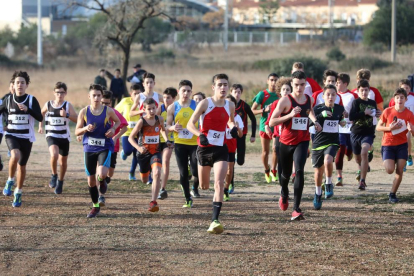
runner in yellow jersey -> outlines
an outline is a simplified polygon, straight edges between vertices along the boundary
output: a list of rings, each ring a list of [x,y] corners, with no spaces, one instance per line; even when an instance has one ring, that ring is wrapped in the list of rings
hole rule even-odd
[[[138,151],[129,143],[128,138],[132,130],[136,125],[140,118],[139,114],[135,116],[130,116],[131,107],[133,106],[135,97],[138,97],[141,92],[141,86],[137,84],[133,84],[130,89],[130,93],[131,97],[126,97],[121,100],[115,108],[119,113],[121,113],[128,122],[128,126],[127,130],[123,135],[121,139],[122,143],[122,147],[121,156],[122,160],[126,160],[128,156],[132,154],[132,162],[129,174],[129,180],[136,180],[135,173],[136,168],[138,163],[136,155]]]

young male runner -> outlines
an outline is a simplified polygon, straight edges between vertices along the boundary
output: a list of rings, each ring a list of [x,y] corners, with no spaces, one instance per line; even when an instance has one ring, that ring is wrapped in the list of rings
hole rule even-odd
[[[219,234],[225,230],[218,220],[222,205],[224,189],[224,180],[227,172],[228,164],[228,152],[225,134],[227,124],[231,130],[230,133],[234,139],[237,135],[237,128],[234,122],[235,105],[225,99],[229,88],[228,76],[225,74],[218,74],[213,77],[213,83],[212,87],[214,95],[200,102],[190,119],[187,126],[189,131],[198,137],[197,157],[199,164],[200,185],[203,190],[209,189],[210,176],[211,168],[214,167],[214,184],[213,211],[212,222],[208,230],[208,233]],[[197,126],[200,119],[200,130]]]
[[[276,100],[280,99],[279,98],[276,92],[276,83],[279,77],[276,73],[270,73],[267,80],[268,89],[259,92],[255,97],[253,101],[252,108],[253,114],[257,115],[259,114],[261,115],[260,124],[260,132],[262,151],[262,162],[264,166],[265,170],[265,179],[269,184],[271,180],[276,181],[276,176],[271,172],[276,170],[276,154],[277,153],[273,152],[272,157],[272,167],[269,167],[268,160],[269,159],[270,143],[272,141],[272,137],[270,137],[266,134],[265,123],[267,119],[270,109],[271,104]],[[271,130],[273,133],[273,128]]]
[[[3,191],[3,195],[10,196],[12,193],[11,189],[15,182],[16,169],[18,170],[17,179],[17,186],[14,191],[14,199],[12,205],[14,207],[20,207],[22,203],[22,189],[26,174],[26,165],[31,153],[32,144],[35,140],[34,125],[34,120],[42,121],[43,118],[39,104],[35,97],[25,93],[30,83],[30,78],[27,72],[19,71],[15,71],[12,77],[15,93],[5,99],[0,106],[0,113],[6,113],[8,122],[7,129],[5,133],[5,139],[8,147],[11,153],[11,157],[9,161],[9,176]]]
[[[345,73],[339,73],[338,78],[336,83],[337,93],[341,96],[343,105],[345,109],[345,116],[346,126],[339,126],[339,139],[340,147],[338,151],[335,159],[335,163],[338,177],[337,179],[336,186],[343,186],[343,178],[342,173],[344,156],[346,155],[349,161],[352,159],[353,155],[351,139],[351,129],[352,123],[349,119],[349,115],[352,105],[353,101],[359,97],[348,89],[350,81],[350,76]]]
[[[414,93],[410,91],[412,90],[412,89],[410,80],[406,79],[402,79],[399,83],[399,87],[404,89],[405,90],[407,94],[407,98],[405,103],[405,107],[409,109],[412,112],[414,112]],[[412,148],[412,144],[411,139],[412,137],[411,132],[407,132],[408,150],[408,158],[406,166],[411,166],[413,165],[412,154],[411,156]],[[389,105],[389,107],[393,107],[395,104],[394,98],[391,98]]]
[[[115,135],[112,138],[114,145],[114,150],[111,154],[111,162],[106,179],[106,184],[109,184],[114,174],[114,171],[116,166],[117,154],[119,151],[119,138],[127,131],[128,123],[126,119],[115,109],[113,110],[120,121],[120,125],[118,127],[115,131]],[[103,90],[103,96],[101,102],[103,106],[112,107],[113,95],[111,91]],[[106,206],[105,200],[104,193],[100,193],[98,200],[100,207]],[[111,121],[112,125],[114,123]]]
[[[174,147],[173,143],[169,148],[162,135],[160,135],[161,146],[162,156],[162,168],[161,185],[161,189],[159,193],[158,199],[162,200],[168,197],[167,191],[165,190],[169,175],[170,161]],[[169,106],[173,104],[178,93],[176,89],[171,87],[165,89],[163,93],[163,99],[164,103],[161,106],[161,116],[164,120],[164,127],[167,128],[167,111]],[[173,132],[169,132],[169,136],[168,138],[172,143],[174,140]]]
[[[374,141],[375,135],[375,130],[374,119],[377,115],[379,117],[380,112],[375,101],[368,98],[370,91],[369,81],[361,80],[358,83],[358,92],[359,98],[353,101],[349,116],[350,121],[354,121],[351,130],[351,140],[356,162],[358,164],[360,171],[359,190],[366,190],[366,178],[368,170],[368,164],[369,162],[368,153]]]
[[[237,101],[236,105],[235,114],[238,114],[241,118],[243,122],[243,137],[236,137],[237,145],[236,149],[237,151],[237,156],[236,160],[238,165],[241,166],[245,163],[246,143],[246,138],[248,130],[248,122],[247,118],[249,117],[252,125],[252,133],[250,137],[250,143],[254,143],[256,139],[255,140],[256,130],[256,118],[249,105],[245,101],[241,100],[241,96],[243,92],[243,86],[240,84],[233,84],[231,88],[231,94]],[[235,179],[231,179],[231,184],[229,188],[229,193],[234,193],[234,180]],[[234,178],[234,171],[233,173],[233,178]]]
[[[230,201],[230,191],[229,189],[232,181],[234,181],[234,172],[235,158],[237,146],[237,139],[243,136],[244,123],[241,117],[237,113],[234,118],[237,129],[237,137],[233,138],[230,132],[232,130],[227,127],[226,130],[226,142],[228,149],[228,168],[225,180],[224,195],[224,201]],[[232,102],[237,105],[236,99],[231,95],[227,95],[226,99]]]
[[[192,90],[192,83],[188,80],[182,80],[179,84],[179,88],[178,92],[179,98],[175,103],[168,107],[167,114],[167,129],[174,133],[175,155],[180,174],[180,183],[182,187],[186,201],[182,208],[191,208],[193,203],[192,196],[197,198],[200,197],[198,189],[199,187],[199,180],[198,175],[196,154],[197,146],[197,138],[188,128],[188,123],[196,108],[196,102],[191,98]],[[190,194],[190,191],[188,175],[188,161],[190,158],[190,165],[193,178],[193,188]]]
[[[152,98],[147,98],[143,103],[143,107],[145,112],[129,136],[129,142],[138,150],[138,160],[140,167],[140,172],[142,183],[148,183],[149,176],[152,170],[153,175],[152,190],[152,199],[149,205],[148,211],[153,212],[159,212],[159,207],[156,200],[159,193],[160,188],[161,166],[162,168],[161,153],[160,134],[161,134],[169,147],[173,147],[173,143],[167,139],[168,131],[165,130],[164,125],[164,119],[160,116],[156,115],[157,109],[155,100]],[[138,143],[134,140],[139,134]]]
[[[308,96],[312,97],[313,93],[314,93],[323,89],[319,86],[319,85],[314,79],[310,78],[306,78],[306,84],[304,94],[308,95]],[[295,71],[300,71],[305,72],[304,68],[304,64],[301,62],[295,62],[292,67],[292,72],[291,70],[292,75]]]
[[[142,87],[138,84],[133,84],[130,88],[130,97],[123,98],[119,104],[114,107],[120,113],[121,113],[128,123],[127,131],[122,135],[121,140],[122,144],[121,159],[126,160],[128,156],[132,154],[132,161],[129,173],[129,181],[136,181],[135,173],[136,169],[138,163],[136,155],[137,152],[135,148],[129,143],[128,138],[132,130],[136,125],[140,117],[139,115],[131,116],[130,112],[135,100],[141,92]]]
[[[414,115],[408,108],[404,107],[407,100],[407,94],[405,88],[398,88],[393,95],[394,102],[394,106],[385,109],[381,116],[376,128],[377,131],[383,131],[384,133],[382,141],[382,146],[381,150],[384,166],[387,173],[392,174],[395,170],[395,175],[389,196],[389,201],[392,203],[396,203],[399,201],[396,194],[403,177],[403,169],[407,160],[408,156],[407,131],[414,133]]]
[[[323,99],[324,103],[314,106],[314,112],[318,123],[322,126],[322,130],[315,134],[312,144],[312,165],[315,170],[315,185],[316,189],[313,203],[316,210],[322,209],[322,177],[325,172],[325,198],[331,198],[334,194],[332,181],[333,163],[334,159],[339,146],[339,125],[345,126],[346,122],[343,120],[345,111],[344,107],[335,103],[337,92],[336,87],[332,84],[324,86]]]
[[[317,122],[312,108],[313,104],[313,98],[303,93],[306,85],[306,75],[301,71],[295,71],[292,75],[292,81],[291,83],[293,90],[291,94],[281,98],[269,122],[270,127],[282,124],[282,131],[280,137],[280,160],[284,160],[281,163],[281,172],[279,180],[281,187],[281,196],[279,200],[279,206],[284,212],[288,207],[288,201],[289,191],[288,186],[290,177],[292,173],[292,167],[294,162],[296,173],[294,184],[294,203],[292,216],[291,220],[299,220],[304,219],[303,214],[300,208],[300,204],[304,185],[304,167],[306,162],[308,151],[310,137],[309,132],[309,118],[315,125],[316,131],[320,131],[322,126]]]
[[[98,201],[100,192],[104,195],[107,189],[106,177],[111,163],[111,154],[114,149],[114,143],[112,138],[115,134],[115,130],[119,127],[120,121],[113,109],[107,106],[103,106],[101,102],[103,95],[103,89],[101,85],[92,84],[89,88],[89,93],[90,105],[82,109],[79,114],[75,131],[75,135],[79,136],[83,134],[83,142],[85,166],[85,171],[87,175],[89,190],[93,205],[93,208],[87,216],[87,218],[94,218],[100,213],[100,206]],[[95,181],[99,180],[99,191]],[[114,122],[112,126],[110,120]]]
[[[69,121],[77,122],[77,114],[73,106],[68,102],[64,100],[64,99],[67,94],[67,85],[62,82],[57,82],[54,88],[55,100],[53,101],[48,101],[42,108],[41,112],[45,119],[45,123],[46,139],[48,144],[50,156],[50,162],[52,173],[51,179],[48,186],[55,189],[55,194],[62,194],[64,177],[67,170],[67,163],[71,138],[70,137]],[[39,124],[38,132],[43,135],[43,123],[42,120]],[[59,176],[58,178],[57,165],[59,159],[60,169]]]
[[[197,104],[206,98],[205,94],[202,92],[198,92],[194,94],[193,94],[192,98]]]

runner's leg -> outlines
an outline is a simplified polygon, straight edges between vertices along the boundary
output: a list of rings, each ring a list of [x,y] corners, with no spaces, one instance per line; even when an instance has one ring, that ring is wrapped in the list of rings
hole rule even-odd
[[[403,169],[406,164],[406,160],[404,159],[398,159],[397,162],[395,172],[395,177],[393,181],[393,185],[391,191],[391,193],[396,193],[402,181],[403,175]]]
[[[304,183],[304,169],[307,158],[307,153],[309,146],[309,141],[305,141],[300,143],[296,146],[293,156],[293,161],[295,164],[296,175],[294,185],[294,210],[298,211],[300,206],[303,191]]]
[[[288,197],[289,193],[288,185],[292,171],[293,161],[293,157],[294,147],[280,143],[280,159],[284,161],[282,162],[281,163],[281,171],[279,180],[281,187],[281,196],[285,198]]]

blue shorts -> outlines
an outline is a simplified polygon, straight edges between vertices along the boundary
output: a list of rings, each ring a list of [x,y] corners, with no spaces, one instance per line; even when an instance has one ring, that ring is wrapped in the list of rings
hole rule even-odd
[[[348,149],[352,149],[351,134],[347,134],[341,133],[339,135],[339,141],[341,146],[345,145]]]
[[[365,135],[355,134],[351,133],[351,138],[353,153],[356,155],[360,155],[361,153],[362,144],[367,143],[367,144],[372,145],[375,138],[375,135]]]
[[[408,143],[405,143],[400,145],[394,146],[382,146],[381,148],[381,152],[383,161],[387,160],[387,159],[396,161],[400,159],[407,160],[408,158]]]

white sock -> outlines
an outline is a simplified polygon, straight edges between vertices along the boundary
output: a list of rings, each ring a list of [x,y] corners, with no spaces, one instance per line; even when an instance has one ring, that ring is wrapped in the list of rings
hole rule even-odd
[[[22,189],[15,188],[14,193],[15,194],[21,194],[22,193]]]
[[[322,187],[320,186],[315,186],[316,190],[316,193],[318,196],[322,194]]]
[[[326,177],[326,184],[332,184],[332,177]]]
[[[15,177],[11,178],[12,177],[8,177],[8,181],[14,181],[15,179]]]

